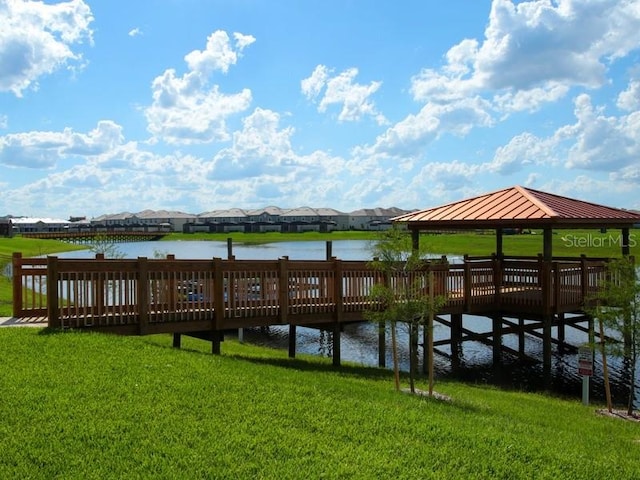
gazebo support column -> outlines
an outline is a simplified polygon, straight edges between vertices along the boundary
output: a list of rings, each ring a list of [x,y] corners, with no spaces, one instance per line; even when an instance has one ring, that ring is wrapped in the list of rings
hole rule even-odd
[[[412,247],[414,251],[419,251],[419,239],[420,231],[416,229],[412,229],[411,232],[412,243]]]
[[[503,257],[503,229],[501,228],[497,228],[496,231],[496,255],[499,259]]]
[[[552,350],[552,315],[545,314],[543,320],[543,372],[546,384],[550,387],[551,379]]]
[[[622,236],[622,243],[621,241],[622,255],[625,256],[629,256],[630,254],[630,232],[629,228],[624,228],[621,230]]]
[[[553,256],[552,251],[553,251],[552,244],[552,236],[553,232],[550,227],[545,227],[543,230],[543,259],[546,261],[551,261]]]

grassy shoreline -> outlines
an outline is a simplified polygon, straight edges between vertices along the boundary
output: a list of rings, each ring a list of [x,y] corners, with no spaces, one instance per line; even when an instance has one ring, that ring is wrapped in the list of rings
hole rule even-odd
[[[505,391],[453,382],[436,382],[436,390],[453,398],[451,403],[394,393],[390,371],[348,365],[335,370],[328,359],[305,357],[291,361],[284,352],[226,341],[222,356],[211,356],[208,342],[185,338],[182,351],[171,348],[171,336],[121,337],[84,332],[56,332],[26,328],[0,329],[0,348],[8,368],[1,377],[0,478],[435,478],[466,479],[511,478],[565,479],[636,478],[640,477],[640,432],[637,424],[595,415],[593,407],[544,395]]]
[[[191,234],[173,233],[164,237],[164,241],[225,241],[230,237],[234,243],[253,244],[299,241],[339,241],[350,240],[375,241],[379,236],[379,232],[347,231],[338,231],[329,233],[308,232],[304,233],[277,233],[273,232],[261,233],[197,233]],[[582,230],[556,230],[553,235],[553,254],[557,256],[570,256],[577,257],[583,254],[592,257],[617,257],[621,255],[620,236],[618,231],[612,230],[605,232],[584,229]],[[489,232],[485,233],[468,232],[451,234],[422,234],[420,240],[432,252],[436,253],[462,255],[489,255],[495,251],[496,238],[494,233]],[[540,231],[534,231],[530,234],[503,236],[503,250],[506,255],[537,255],[543,252],[543,237]],[[631,255],[640,256],[640,229],[634,229],[631,233]]]

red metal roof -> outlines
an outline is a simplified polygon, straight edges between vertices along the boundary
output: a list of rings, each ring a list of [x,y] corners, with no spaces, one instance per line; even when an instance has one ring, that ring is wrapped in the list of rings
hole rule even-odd
[[[414,212],[393,218],[393,222],[406,222],[410,228],[438,229],[445,228],[535,227],[552,226],[556,228],[568,228],[587,227],[591,228],[610,227],[627,227],[640,223],[640,214],[627,210],[609,207],[531,189],[519,186],[515,186],[476,197],[432,208]]]

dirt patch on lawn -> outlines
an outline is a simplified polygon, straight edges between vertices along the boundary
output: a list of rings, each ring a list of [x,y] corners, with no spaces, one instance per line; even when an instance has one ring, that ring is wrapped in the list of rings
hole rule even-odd
[[[620,419],[640,423],[640,413],[634,412],[630,416],[626,410],[613,409],[610,413],[608,409],[597,409],[596,413],[603,416],[606,416]]]

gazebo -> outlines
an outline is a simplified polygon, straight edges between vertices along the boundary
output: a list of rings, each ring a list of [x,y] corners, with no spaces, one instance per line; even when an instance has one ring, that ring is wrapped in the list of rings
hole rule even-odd
[[[512,333],[519,334],[519,350],[511,353],[524,355],[524,332],[542,338],[544,371],[550,374],[552,342],[564,346],[564,326],[570,325],[593,336],[593,320],[583,311],[584,303],[597,288],[605,270],[605,259],[590,259],[582,255],[575,258],[554,258],[552,252],[553,229],[620,229],[621,234],[613,240],[619,242],[622,255],[628,257],[633,238],[629,231],[640,224],[640,213],[591,203],[519,186],[514,186],[468,199],[395,217],[391,221],[406,225],[412,235],[414,248],[419,249],[420,233],[432,231],[496,230],[495,254],[488,261],[486,257],[475,259],[465,256],[463,279],[464,297],[473,299],[475,303],[467,303],[458,311],[450,310],[451,321],[438,317],[439,322],[451,328],[451,338],[441,343],[450,343],[454,360],[462,340],[479,340],[493,346],[494,363],[499,363],[501,351],[510,350],[502,346],[502,335]],[[536,257],[505,257],[503,250],[503,236],[507,231],[526,229],[543,230],[543,251]],[[481,315],[491,318],[493,322],[491,331],[478,334],[463,327],[463,314]],[[552,327],[557,327],[558,339],[552,338]],[[581,326],[583,322],[588,322],[588,329]]]
[[[630,229],[635,225],[640,225],[640,213],[622,209],[618,209],[518,186],[514,186],[468,199],[399,216],[392,219],[393,222],[405,223],[413,235],[414,247],[418,245],[420,231],[496,229],[496,256],[503,256],[502,241],[503,234],[506,229],[542,229],[544,235],[542,256],[547,260],[552,259],[552,229],[594,229],[613,228],[622,230],[620,243],[623,255],[630,255]]]

